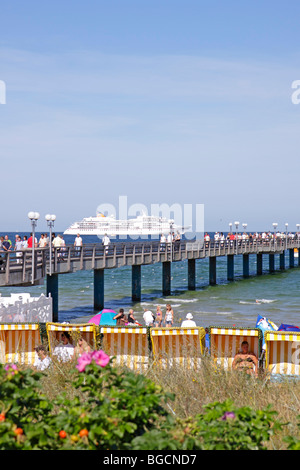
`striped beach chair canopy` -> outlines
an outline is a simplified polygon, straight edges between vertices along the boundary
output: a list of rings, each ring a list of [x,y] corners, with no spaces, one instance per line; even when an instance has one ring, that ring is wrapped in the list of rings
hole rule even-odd
[[[210,350],[211,357],[214,358],[215,362],[226,369],[231,369],[233,360],[235,356],[240,350],[242,342],[247,341],[249,345],[249,351],[252,351],[256,356],[259,359],[261,355],[262,345],[262,334],[261,330],[257,328],[253,329],[246,328],[209,326]]]
[[[266,368],[272,375],[279,374],[300,376],[300,332],[272,331],[266,331],[264,335],[265,337],[266,350],[265,363]]]
[[[174,365],[186,367],[192,369],[200,367],[201,363],[201,357],[204,352],[204,346],[205,330],[201,327],[184,328],[180,327],[175,327],[171,328],[151,328],[150,331],[153,353],[153,358],[158,365],[164,368],[171,367]]]
[[[46,325],[46,329],[48,340],[50,354],[54,349],[60,342],[62,333],[66,332],[70,334],[72,345],[76,346],[79,337],[83,338],[92,349],[96,349],[97,343],[97,334],[96,327],[93,323],[79,324],[71,324],[61,323],[48,322]]]
[[[106,327],[104,326],[100,328],[101,342],[101,348],[112,358],[114,358],[114,365],[124,366],[136,371],[141,372],[145,371],[148,367],[149,359],[149,349],[148,332],[146,327],[127,327],[129,326],[121,327]]]
[[[0,361],[2,364],[17,363],[27,365],[33,365],[36,358],[35,348],[41,344],[41,335],[38,323],[28,324],[19,323],[17,324],[0,324]]]

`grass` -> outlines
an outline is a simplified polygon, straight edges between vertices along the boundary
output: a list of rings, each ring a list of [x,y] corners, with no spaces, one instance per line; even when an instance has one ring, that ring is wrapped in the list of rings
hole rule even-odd
[[[272,439],[268,445],[269,449],[283,450],[287,448],[282,438],[288,435],[294,435],[299,437],[299,430],[297,425],[300,412],[300,380],[285,378],[277,382],[265,375],[255,378],[243,373],[231,370],[227,371],[216,367],[211,358],[207,357],[202,359],[202,367],[196,371],[175,367],[164,370],[153,368],[149,370],[148,377],[160,385],[166,390],[175,394],[175,401],[172,405],[172,413],[182,419],[203,412],[203,405],[217,401],[223,402],[229,398],[237,407],[249,406],[256,410],[266,408],[269,404],[278,414],[278,420],[286,424],[282,431]]]
[[[256,410],[266,408],[269,404],[278,414],[278,420],[286,424],[283,429],[274,436],[267,445],[268,449],[285,450],[286,446],[283,439],[288,435],[299,436],[298,421],[297,417],[300,413],[300,381],[286,378],[277,382],[264,375],[254,378],[240,372],[217,368],[210,357],[203,357],[201,368],[195,371],[180,367],[173,366],[167,369],[161,369],[153,362],[146,374],[149,379],[161,386],[167,392],[175,393],[175,401],[167,403],[167,410],[179,418],[188,418],[202,412],[204,405],[217,401],[221,402],[230,398],[237,407],[248,406]],[[80,391],[72,389],[71,383],[76,373],[74,369],[74,363],[62,363],[54,360],[53,367],[43,376],[43,391],[49,399],[53,400],[62,393],[66,393],[70,400]]]

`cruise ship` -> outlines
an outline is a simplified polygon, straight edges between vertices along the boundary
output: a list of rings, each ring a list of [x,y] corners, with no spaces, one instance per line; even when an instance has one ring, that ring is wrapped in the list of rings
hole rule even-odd
[[[166,235],[171,231],[175,233],[179,232],[180,234],[184,234],[184,228],[179,226],[174,223],[174,220],[162,217],[150,216],[144,214],[128,220],[118,220],[113,216],[106,216],[100,213],[95,216],[88,217],[78,222],[73,223],[69,228],[64,231],[64,234],[69,235],[92,235],[103,236],[106,234],[111,237],[122,236],[137,236],[137,237]]]

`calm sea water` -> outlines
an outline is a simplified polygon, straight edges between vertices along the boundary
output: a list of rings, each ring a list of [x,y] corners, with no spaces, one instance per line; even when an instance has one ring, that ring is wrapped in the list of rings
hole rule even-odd
[[[289,265],[288,254],[286,254],[286,269],[283,273],[279,271],[279,256],[275,258],[275,265],[276,273],[268,274],[269,259],[267,254],[263,256],[264,275],[256,277],[256,255],[250,256],[250,278],[243,280],[242,271],[242,256],[235,257],[235,281],[227,282],[227,261],[226,257],[217,258],[217,286],[209,286],[208,260],[196,260],[196,291],[187,291],[187,262],[177,262],[172,264],[172,292],[170,297],[162,297],[162,268],[161,264],[142,266],[142,301],[134,304],[131,299],[131,267],[126,267],[105,271],[105,307],[117,310],[122,307],[128,312],[129,308],[133,307],[137,319],[143,324],[142,316],[145,306],[155,312],[157,304],[161,306],[164,313],[167,302],[172,305],[175,316],[175,326],[179,326],[183,318],[191,311],[198,326],[236,326],[255,327],[257,315],[266,316],[279,326],[282,322],[300,326],[300,270],[297,266],[293,269],[288,269]],[[78,272],[59,276],[59,322],[67,321],[77,323],[86,321],[96,313],[93,308],[93,271]],[[0,288],[1,296],[8,296],[13,292],[30,292],[33,297],[47,292],[45,285],[31,287],[16,287]],[[83,241],[89,243],[100,242],[97,237],[83,237]],[[65,236],[66,243],[73,243],[74,236]],[[14,242],[15,233],[9,233],[10,240]],[[295,266],[299,263],[296,257]]]

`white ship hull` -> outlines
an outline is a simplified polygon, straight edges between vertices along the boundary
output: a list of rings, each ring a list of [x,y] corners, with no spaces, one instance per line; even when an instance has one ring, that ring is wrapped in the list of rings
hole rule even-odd
[[[138,237],[166,235],[171,231],[182,234],[184,233],[183,228],[176,225],[173,220],[151,216],[140,216],[134,219],[124,220],[117,220],[112,217],[97,216],[86,218],[79,222],[72,224],[68,229],[64,231],[64,234],[69,235],[90,235],[103,236],[106,234],[111,237],[122,236],[136,236]]]

